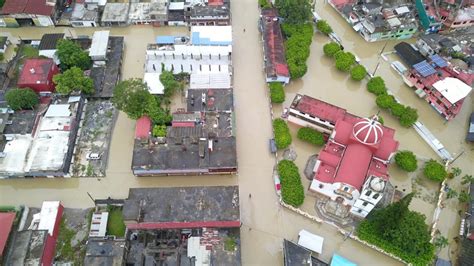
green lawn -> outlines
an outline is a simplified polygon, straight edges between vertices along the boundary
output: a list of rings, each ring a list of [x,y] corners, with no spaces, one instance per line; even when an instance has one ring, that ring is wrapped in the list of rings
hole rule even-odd
[[[122,211],[120,208],[116,208],[112,207],[109,211],[109,214],[107,228],[107,235],[113,235],[117,237],[123,237],[125,233],[125,225],[123,220]]]

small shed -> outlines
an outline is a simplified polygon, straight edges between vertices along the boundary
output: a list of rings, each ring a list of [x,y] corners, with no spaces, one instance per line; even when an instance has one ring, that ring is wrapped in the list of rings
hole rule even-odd
[[[299,245],[317,253],[320,254],[322,253],[324,238],[320,236],[311,233],[305,230],[301,230],[299,233],[298,245]]]
[[[89,51],[89,55],[93,61],[105,61],[108,48],[108,43],[110,31],[96,31],[93,36],[92,41],[91,47]]]
[[[144,116],[140,118],[139,118],[136,123],[135,138],[136,139],[144,139],[148,138],[151,131],[152,122],[151,120],[148,116]]]

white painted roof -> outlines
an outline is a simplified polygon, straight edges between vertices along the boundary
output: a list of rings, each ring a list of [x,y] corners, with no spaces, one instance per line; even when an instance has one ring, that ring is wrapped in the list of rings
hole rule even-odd
[[[191,35],[192,37],[195,33],[199,33],[199,39],[208,38],[210,42],[228,42],[232,43],[232,26],[192,26],[191,29]]]
[[[57,219],[60,203],[59,201],[44,201],[40,212],[40,221],[38,226],[38,230],[48,230],[49,235],[53,236],[54,227]]]
[[[401,6],[403,7],[399,7],[394,10],[398,13],[396,14],[404,14],[409,12],[409,10],[407,6]]]
[[[298,245],[299,245],[317,253],[322,254],[322,250],[324,238],[320,236],[311,233],[305,230],[301,230],[299,233]]]
[[[169,5],[168,9],[171,10],[184,10],[184,2],[170,2]]]
[[[195,262],[194,262],[196,266],[203,266],[210,265],[210,250],[206,250],[206,247],[200,244],[200,237],[190,237],[188,239],[187,256],[190,258],[194,257],[195,258]]]
[[[231,78],[229,73],[193,73],[190,77],[190,89],[226,89],[231,88]]]
[[[159,78],[160,77],[160,73],[145,73],[144,76],[144,81],[147,85],[150,93],[153,94],[163,94],[164,92],[164,88]]]
[[[100,213],[94,213],[92,216],[91,224],[89,233],[89,237],[103,237],[107,234],[106,233],[108,218],[109,213],[107,212],[104,212]]]
[[[89,51],[89,55],[94,61],[94,58],[101,57],[105,58],[107,50],[108,44],[109,35],[110,31],[97,31],[93,33],[92,43]]]
[[[45,117],[68,117],[72,114],[71,113],[69,109],[70,105],[68,104],[57,104],[53,105],[50,105],[45,115]]]
[[[441,93],[449,102],[453,104],[464,98],[471,92],[472,88],[457,78],[448,77],[444,79],[436,82],[432,86]]]

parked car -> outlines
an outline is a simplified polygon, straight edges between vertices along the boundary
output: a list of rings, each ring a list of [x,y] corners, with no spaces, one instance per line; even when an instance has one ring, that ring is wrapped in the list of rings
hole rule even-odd
[[[468,134],[467,132],[466,140],[470,142],[474,142],[474,112],[472,113],[471,114],[468,129]]]
[[[88,161],[89,160],[100,160],[101,158],[101,154],[97,153],[88,153],[86,157]]]
[[[276,153],[277,151],[277,149],[276,144],[274,139],[270,139],[269,142],[269,146],[271,153]]]

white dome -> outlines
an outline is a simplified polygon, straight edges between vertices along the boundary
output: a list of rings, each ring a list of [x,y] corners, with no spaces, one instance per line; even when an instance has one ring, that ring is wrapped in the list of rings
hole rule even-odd
[[[377,116],[370,118],[364,118],[355,124],[353,128],[353,134],[356,139],[360,142],[364,144],[370,145],[374,145],[380,142],[380,141],[383,136],[383,131],[382,126],[378,120]]]
[[[382,192],[385,186],[385,181],[383,179],[376,177],[374,177],[370,182],[370,186],[373,190],[378,192]]]

